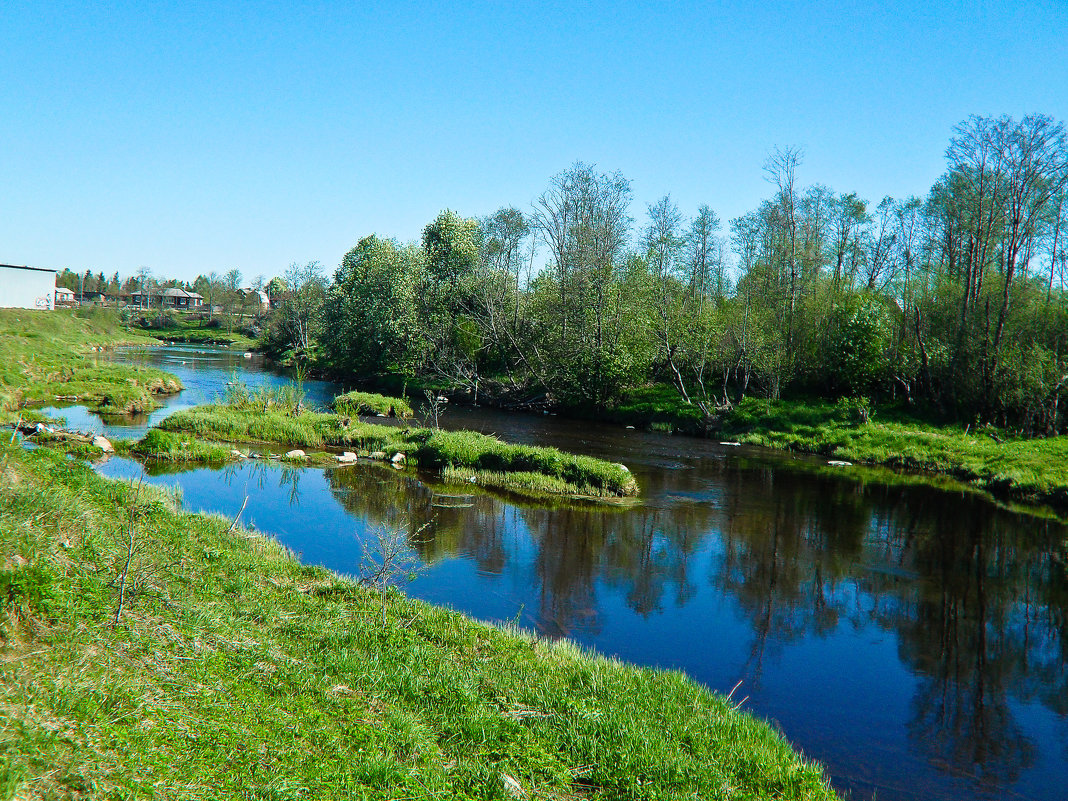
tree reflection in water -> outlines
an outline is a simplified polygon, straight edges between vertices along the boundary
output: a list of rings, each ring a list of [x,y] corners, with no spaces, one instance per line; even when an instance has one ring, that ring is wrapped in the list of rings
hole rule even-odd
[[[1068,715],[1065,626],[1068,595],[1064,526],[997,508],[976,496],[956,497],[932,488],[868,484],[848,478],[814,480],[810,475],[735,458],[705,465],[702,474],[676,476],[657,501],[631,508],[573,502],[552,504],[520,502],[428,484],[411,475],[372,465],[327,472],[332,492],[347,509],[372,523],[388,522],[401,509],[414,532],[429,521],[423,540],[412,544],[428,564],[460,554],[490,576],[526,569],[536,590],[538,627],[546,636],[596,635],[602,630],[603,594],[612,592],[641,618],[655,619],[698,598],[697,559],[706,565],[709,588],[746,617],[752,637],[742,675],[750,692],[759,685],[766,665],[792,643],[874,625],[896,637],[899,658],[917,679],[906,732],[913,750],[940,772],[966,777],[979,789],[1005,787],[1036,762],[1036,743],[1014,717],[1014,702],[1037,701],[1058,715]],[[528,542],[534,559],[519,565],[516,541]]]

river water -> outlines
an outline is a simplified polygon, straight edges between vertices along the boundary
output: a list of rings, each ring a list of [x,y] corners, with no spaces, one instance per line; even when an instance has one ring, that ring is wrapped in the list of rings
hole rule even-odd
[[[642,487],[637,504],[539,503],[439,485],[431,478],[371,463],[326,470],[247,462],[229,467],[146,474],[147,482],[180,487],[186,508],[234,514],[249,497],[243,519],[294,549],[303,561],[358,574],[364,546],[381,529],[407,531],[424,570],[403,588],[411,595],[491,621],[512,621],[550,637],[564,636],[628,662],[681,670],[716,691],[731,692],[744,709],[773,722],[797,748],[825,765],[837,789],[865,799],[1065,798],[1068,776],[1068,528],[1040,512],[1005,508],[950,481],[926,482],[886,471],[831,467],[821,460],[551,417],[449,408],[441,425],[491,432],[511,441],[553,445],[627,464]],[[178,375],[189,388],[147,419],[102,421],[78,408],[62,410],[73,426],[128,437],[177,408],[212,400],[236,372],[251,385],[289,380],[238,354],[204,347],[169,347],[118,358],[146,360]],[[98,468],[106,476],[128,479],[144,474],[138,462],[112,458]],[[324,382],[308,382],[309,399],[322,402],[337,388]]]

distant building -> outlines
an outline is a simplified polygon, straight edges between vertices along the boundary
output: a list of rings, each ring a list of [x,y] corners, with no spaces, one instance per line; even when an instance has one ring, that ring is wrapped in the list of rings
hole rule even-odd
[[[135,306],[141,308],[148,308],[151,295],[140,290],[135,291],[122,293],[119,296],[123,303],[130,306]]]
[[[242,297],[249,301],[257,302],[262,310],[266,310],[272,307],[267,292],[261,289],[246,288],[241,290]]]
[[[65,305],[72,306],[76,304],[76,295],[72,290],[61,287],[56,287],[54,291],[54,305],[56,306]]]
[[[5,308],[48,309],[54,308],[55,300],[57,271],[52,269],[0,264],[0,306]]]
[[[202,296],[197,293],[188,291],[178,288],[169,288],[164,290],[160,293],[161,301],[163,308],[182,309],[189,309],[201,306],[203,302]]]

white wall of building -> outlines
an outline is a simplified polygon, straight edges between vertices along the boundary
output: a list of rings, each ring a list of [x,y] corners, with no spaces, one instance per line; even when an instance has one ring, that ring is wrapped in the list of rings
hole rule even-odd
[[[56,271],[6,265],[0,265],[0,308],[46,308],[50,309],[54,307],[54,297],[56,278]]]

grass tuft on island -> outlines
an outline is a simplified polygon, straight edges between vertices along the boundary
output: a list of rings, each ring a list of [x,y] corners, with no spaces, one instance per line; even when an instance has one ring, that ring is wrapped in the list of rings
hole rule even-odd
[[[129,452],[144,459],[171,462],[193,462],[211,464],[221,464],[233,458],[231,448],[184,434],[167,432],[159,429],[150,429],[143,438],[129,447]]]
[[[365,416],[379,416],[409,418],[414,417],[414,411],[407,400],[369,392],[353,391],[336,397],[333,404],[334,411],[342,415]]]
[[[591,654],[566,641],[553,642],[471,621],[458,613],[363,586],[319,568],[302,566],[276,542],[232,526],[228,519],[180,512],[172,495],[152,487],[104,480],[88,467],[49,449],[0,448],[0,678],[0,784],[8,795],[28,799],[96,797],[328,798],[505,799],[521,794],[533,798],[745,798],[817,801],[835,798],[819,768],[799,757],[774,730],[678,673],[636,668]]]
[[[33,404],[50,404],[59,400],[81,402],[96,411],[111,413],[136,413],[156,408],[156,395],[175,393],[183,388],[177,378],[158,369],[116,364],[97,358],[95,350],[122,344],[144,344],[155,340],[123,328],[116,310],[100,308],[50,310],[0,309],[0,420],[11,421],[17,418],[22,408]]]
[[[553,448],[507,444],[492,436],[466,431],[450,432],[421,428],[400,428],[363,422],[333,413],[301,411],[278,404],[263,402],[244,406],[231,404],[202,406],[176,413],[160,423],[163,430],[216,441],[276,444],[296,448],[331,446],[356,449],[365,453],[382,452],[387,458],[399,453],[421,468],[464,481],[477,483],[513,491],[604,497],[622,497],[636,495],[639,487],[626,467],[590,457],[568,454]],[[544,478],[536,483],[531,474],[538,474]]]
[[[1000,497],[1068,506],[1068,437],[1061,436],[1043,439],[1016,439],[1005,433],[986,429],[975,431],[952,425],[934,426],[919,420],[903,417],[883,419],[877,411],[867,420],[867,404],[847,400],[836,403],[791,401],[771,401],[747,398],[728,415],[721,434],[745,443],[786,450],[818,454],[841,460],[948,474]]]

